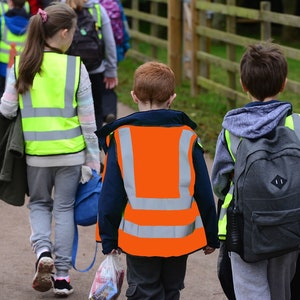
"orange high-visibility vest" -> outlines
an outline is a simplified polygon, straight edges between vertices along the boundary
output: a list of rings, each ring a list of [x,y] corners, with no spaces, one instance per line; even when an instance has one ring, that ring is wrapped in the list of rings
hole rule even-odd
[[[198,136],[188,126],[168,127],[156,127],[128,126],[119,127],[114,133],[117,149],[117,157],[124,182],[124,186],[128,197],[128,202],[121,221],[118,233],[118,246],[126,253],[139,256],[157,256],[164,257],[179,256],[193,252],[207,245],[205,233],[198,207],[193,196],[194,192],[195,176],[192,157],[192,150]]]

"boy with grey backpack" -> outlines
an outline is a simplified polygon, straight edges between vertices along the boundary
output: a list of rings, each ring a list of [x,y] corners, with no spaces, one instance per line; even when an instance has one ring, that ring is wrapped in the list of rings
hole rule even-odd
[[[287,74],[287,62],[282,52],[278,46],[271,43],[265,43],[249,46],[243,56],[240,64],[241,86],[251,100],[246,106],[229,111],[225,116],[222,124],[223,128],[218,138],[215,158],[212,173],[212,180],[215,193],[222,203],[219,215],[219,238],[226,246],[229,252],[231,264],[234,289],[236,299],[271,299],[290,300],[291,296],[290,284],[295,273],[300,244],[300,186],[299,182],[300,174],[300,115],[292,113],[292,107],[290,103],[277,100],[278,94],[285,89]]]

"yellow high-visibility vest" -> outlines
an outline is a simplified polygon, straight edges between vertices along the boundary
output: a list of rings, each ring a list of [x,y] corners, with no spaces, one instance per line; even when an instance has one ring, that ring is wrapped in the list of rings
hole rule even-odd
[[[18,55],[19,54],[20,54],[22,50],[27,36],[26,32],[22,35],[17,35],[11,32],[8,28],[5,23],[5,19],[3,16],[1,19],[1,31],[0,52],[0,62],[3,63],[7,64],[9,62],[10,56],[11,45],[14,44]]]
[[[69,154],[79,152],[85,149],[85,143],[77,113],[77,107],[76,94],[79,85],[81,61],[79,57],[65,55],[52,52],[45,52],[41,68],[41,72],[36,74],[30,91],[18,96],[22,119],[22,124],[25,142],[25,151],[27,155],[38,155],[36,156]],[[17,55],[15,66],[16,77],[18,77],[18,70],[19,58]]]

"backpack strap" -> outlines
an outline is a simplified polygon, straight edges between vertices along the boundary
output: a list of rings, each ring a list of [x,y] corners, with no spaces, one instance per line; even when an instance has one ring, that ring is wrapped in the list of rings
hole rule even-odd
[[[102,39],[102,24],[101,13],[101,9],[99,4],[94,4],[94,6],[89,8],[88,9],[89,12],[93,17],[96,23],[98,35],[99,39]]]
[[[72,253],[72,265],[75,270],[81,272],[86,272],[90,270],[93,266],[95,262],[98,248],[98,243],[96,242],[94,255],[93,259],[91,263],[87,268],[83,269],[78,269],[76,266],[76,259],[78,247],[78,229],[76,224],[75,227],[75,231],[73,244]]]

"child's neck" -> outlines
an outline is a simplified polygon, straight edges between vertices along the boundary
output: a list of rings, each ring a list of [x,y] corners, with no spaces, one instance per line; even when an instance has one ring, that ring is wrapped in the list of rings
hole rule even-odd
[[[139,111],[146,111],[153,110],[164,109],[168,109],[170,108],[167,102],[157,105],[158,104],[153,104],[149,102],[143,103],[145,102],[140,102],[139,101],[138,106]]]
[[[274,100],[277,100],[277,96],[279,95],[273,95],[275,96],[268,97],[262,100],[259,100],[251,96],[250,98],[252,102],[266,102]]]

